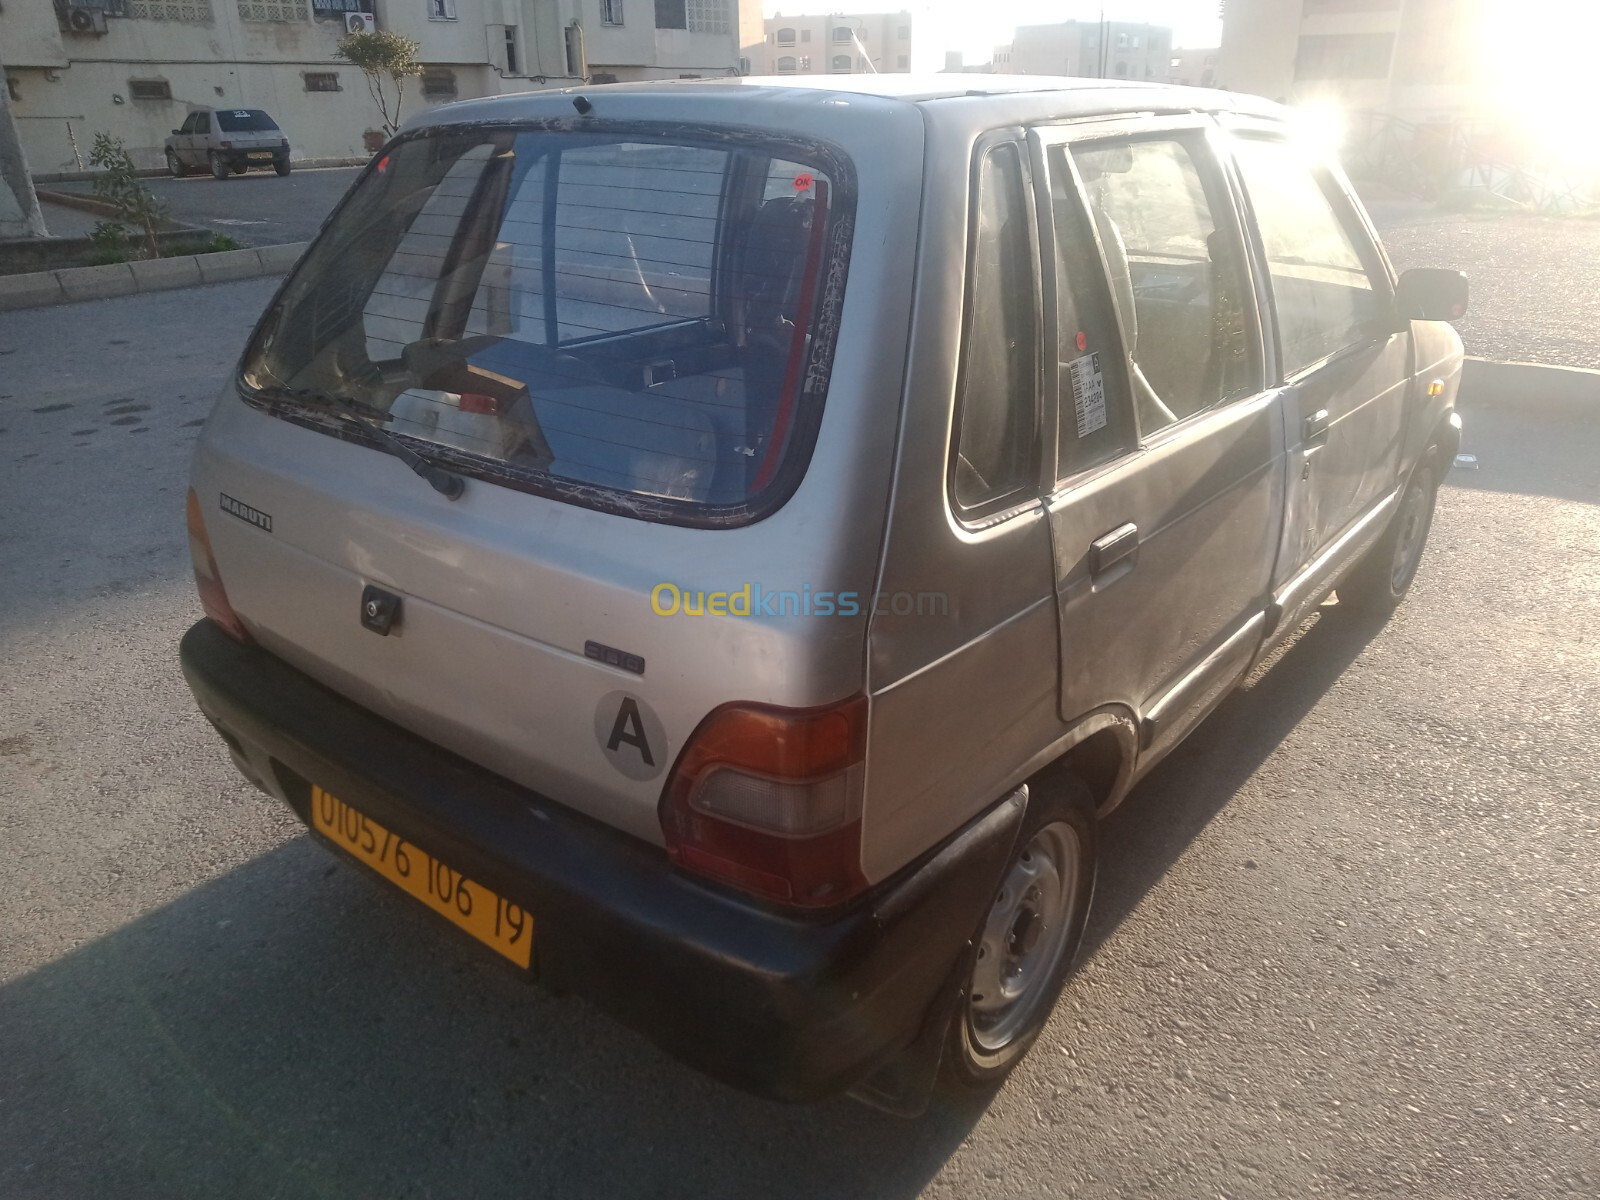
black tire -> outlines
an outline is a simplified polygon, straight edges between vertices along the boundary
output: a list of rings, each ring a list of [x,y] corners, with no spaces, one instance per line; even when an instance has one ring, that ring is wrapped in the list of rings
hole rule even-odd
[[[274,169],[277,175],[281,177],[290,175],[291,169],[291,162],[287,159],[281,159],[274,162]]]
[[[174,151],[169,148],[165,152],[166,164],[171,176],[177,178],[184,178],[188,173],[188,169],[181,161]]]
[[[208,156],[210,172],[213,178],[220,181],[228,179],[229,168],[223,159],[216,152],[211,152]]]
[[[1362,613],[1385,617],[1394,611],[1409,592],[1421,561],[1431,527],[1439,478],[1437,451],[1429,450],[1416,466],[1401,498],[1399,507],[1383,535],[1337,587],[1340,606]]]
[[[232,166],[231,170],[233,175],[244,175],[248,169],[248,165],[243,163]]]
[[[1095,881],[1097,847],[1093,797],[1081,780],[1063,769],[1044,773],[1030,787],[1029,807],[994,902],[974,933],[961,970],[961,997],[949,1028],[942,1069],[945,1084],[958,1092],[997,1086],[1025,1055],[1048,1021],[1071,970],[1087,924]],[[1060,878],[1060,923],[1052,928],[1048,916],[1027,908],[1015,890],[1022,883],[1037,891],[1040,874],[1029,875],[1028,857],[1033,855],[1039,872],[1052,852],[1072,861],[1072,879]],[[1022,983],[1014,1001],[997,1000],[980,989],[1019,979],[1035,953],[1046,955],[1032,962],[1038,975]],[[998,944],[1000,959],[991,958]]]

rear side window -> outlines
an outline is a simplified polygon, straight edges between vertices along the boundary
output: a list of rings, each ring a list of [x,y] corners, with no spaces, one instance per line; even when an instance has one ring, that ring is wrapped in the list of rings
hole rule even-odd
[[[1371,340],[1382,311],[1382,300],[1364,263],[1359,243],[1340,217],[1314,164],[1295,145],[1258,138],[1240,138],[1236,143],[1236,156],[1260,233],[1272,285],[1284,376],[1290,377],[1338,351]]]
[[[224,132],[264,132],[277,131],[280,127],[262,110],[217,110],[216,115],[219,129]]]
[[[247,358],[243,381],[264,399],[301,392],[347,396],[385,414],[388,429],[496,482],[639,515],[696,524],[754,519],[794,489],[815,437],[841,298],[851,202],[848,166],[831,151],[731,138],[704,143],[638,136],[503,130],[450,132],[402,141],[362,181],[302,267]]]
[[[1034,249],[1028,221],[1029,194],[1019,146],[1007,142],[988,151],[979,169],[968,283],[953,491],[957,507],[980,516],[1018,498],[1032,483],[1038,395],[1038,315]]]

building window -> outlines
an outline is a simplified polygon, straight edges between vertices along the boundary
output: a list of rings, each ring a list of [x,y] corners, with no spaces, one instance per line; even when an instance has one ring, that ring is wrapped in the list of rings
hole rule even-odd
[[[776,36],[777,44],[781,46],[793,46],[796,42],[796,31],[792,28],[782,28],[777,31]]]
[[[129,95],[132,100],[167,101],[172,99],[170,83],[162,78],[151,80],[129,80]]]
[[[811,29],[802,29],[800,32],[800,41],[803,43],[809,43],[811,40]]]
[[[796,69],[796,59],[792,56],[782,56],[777,61],[777,72],[780,74],[787,74],[794,73]]]
[[[799,69],[803,72],[809,72],[811,69],[811,58],[808,56],[801,56],[799,59]]]
[[[600,9],[601,21],[603,25],[620,26],[624,24],[623,0],[600,0]]]
[[[852,70],[852,60],[851,56],[845,55],[834,55],[831,61],[831,72],[836,73],[850,73]]]
[[[22,98],[17,81],[13,78],[6,76],[6,85],[9,97],[12,102],[17,103],[21,102]]]
[[[727,34],[732,32],[729,15],[728,0],[687,0],[687,27],[690,32],[717,34]]]
[[[505,69],[507,74],[516,75],[520,73],[517,39],[517,27],[512,25],[506,25],[504,31]]]
[[[1117,77],[1125,78],[1128,74],[1128,64],[1124,62],[1116,62],[1114,72]]]
[[[371,13],[372,9],[370,0],[312,0],[312,15],[317,18],[341,19],[351,13]]]
[[[849,44],[852,40],[852,31],[847,27],[841,26],[833,27],[832,34],[832,39],[835,44]]]
[[[747,57],[741,57],[739,60],[739,74],[746,76],[751,75],[751,60]]]
[[[897,30],[897,38],[900,40],[909,40],[910,36],[910,27],[906,25],[900,25]]]
[[[902,70],[908,70],[909,66],[909,57],[906,55],[899,55],[897,58],[897,69]]]
[[[1394,41],[1394,34],[1307,35],[1300,39],[1296,67],[1296,78],[1301,80],[1322,79],[1380,79],[1388,77]]]
[[[309,92],[337,92],[342,90],[337,72],[305,72],[303,76],[304,82],[304,91]]]
[[[457,80],[453,70],[441,68],[425,68],[421,76],[421,92],[423,96],[441,98],[457,96]]]
[[[686,0],[655,0],[655,24],[657,29],[687,29],[687,13]]]
[[[289,23],[307,20],[307,10],[304,0],[238,0],[237,5],[240,18],[245,21],[276,22]]]
[[[457,9],[456,0],[427,0],[427,12],[429,20],[457,20]]]
[[[195,23],[210,23],[214,18],[210,0],[130,0],[126,9],[127,18],[176,21]]]
[[[1129,36],[1125,33],[1121,33],[1117,35],[1116,44],[1118,48],[1127,48],[1129,43]]]

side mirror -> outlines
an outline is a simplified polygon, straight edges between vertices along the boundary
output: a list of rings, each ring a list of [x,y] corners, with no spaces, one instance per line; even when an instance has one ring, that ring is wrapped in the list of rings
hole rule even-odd
[[[1469,286],[1466,274],[1453,270],[1422,268],[1405,271],[1400,278],[1395,295],[1397,316],[1403,320],[1448,321],[1462,318],[1468,310]]]

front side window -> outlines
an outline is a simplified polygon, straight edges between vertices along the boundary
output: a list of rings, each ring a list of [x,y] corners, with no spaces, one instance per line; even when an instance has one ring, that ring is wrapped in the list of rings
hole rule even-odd
[[[203,135],[211,133],[211,122],[209,113],[201,113],[196,116],[194,128],[194,133]]]
[[[1141,430],[1148,433],[1228,400],[1258,392],[1261,380],[1248,317],[1249,280],[1243,249],[1236,234],[1232,203],[1202,139],[1160,139],[1079,143],[1072,149],[1099,236],[1122,325]]]
[[[366,441],[330,397],[346,398],[417,449],[468,475],[605,509],[688,524],[727,524],[762,516],[799,483],[820,416],[842,290],[852,195],[842,158],[749,139],[702,143],[623,134],[451,130],[404,140],[371,168],[307,257],[248,351],[241,376],[248,397],[301,424]]]
[[[1283,374],[1289,378],[1344,348],[1370,341],[1382,315],[1382,300],[1356,241],[1336,211],[1316,164],[1291,143],[1258,138],[1240,138],[1236,143],[1236,156],[1259,231],[1273,290]]]
[[[1032,482],[1037,420],[1038,377],[1037,356],[1038,330],[1035,256],[1027,219],[1029,195],[1019,147],[1008,142],[992,149],[984,156],[979,173],[968,280],[953,484],[954,501],[961,510],[977,516],[1020,498]]]

